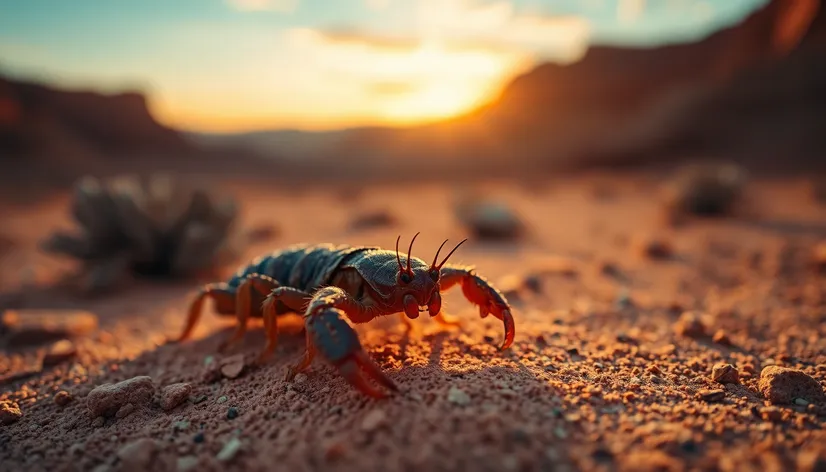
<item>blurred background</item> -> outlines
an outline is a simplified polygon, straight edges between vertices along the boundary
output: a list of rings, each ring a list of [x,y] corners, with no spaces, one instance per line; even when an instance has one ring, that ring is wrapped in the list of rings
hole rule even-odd
[[[92,287],[109,285],[126,267],[139,276],[186,272],[209,266],[233,234],[241,234],[244,258],[296,241],[391,245],[399,233],[425,232],[421,244],[435,248],[444,237],[512,241],[527,234],[543,253],[592,255],[595,248],[614,247],[606,231],[633,232],[646,225],[675,224],[684,215],[728,215],[759,210],[764,218],[786,215],[796,221],[820,220],[826,195],[826,13],[819,0],[215,0],[72,2],[0,0],[0,210],[4,210],[3,246],[39,256],[4,257],[6,284],[20,279],[17,269],[45,264],[40,249],[85,261]],[[806,179],[808,185],[784,184],[786,192],[804,191],[814,198],[760,191],[742,199],[747,180],[789,177]],[[77,223],[80,231],[44,235],[58,226]],[[478,254],[499,260],[494,246]]]
[[[71,2],[1,0],[0,5],[0,162],[6,190],[16,186],[64,185],[85,174],[170,170],[286,180],[452,179],[511,175],[521,177],[597,166],[668,165],[686,159],[724,159],[770,172],[824,169],[826,137],[826,16],[819,0],[218,0]]]

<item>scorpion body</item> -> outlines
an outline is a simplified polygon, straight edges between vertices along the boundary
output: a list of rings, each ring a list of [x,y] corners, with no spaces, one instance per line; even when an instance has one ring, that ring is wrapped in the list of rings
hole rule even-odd
[[[398,239],[395,252],[375,247],[336,246],[329,244],[291,246],[258,258],[240,269],[226,282],[205,285],[192,301],[184,330],[177,340],[182,342],[190,336],[202,311],[202,305],[207,298],[214,299],[216,313],[236,316],[238,321],[234,332],[218,349],[226,350],[244,337],[249,317],[263,317],[267,343],[256,362],[262,364],[275,350],[277,339],[277,316],[288,313],[303,314],[306,331],[306,349],[302,359],[287,371],[288,381],[309,366],[317,352],[338,369],[345,379],[364,393],[379,398],[386,395],[368,382],[362,373],[377,383],[391,390],[397,390],[396,386],[370,359],[362,349],[358,336],[349,323],[365,323],[379,316],[403,312],[405,323],[425,312],[443,324],[455,324],[441,313],[441,292],[459,284],[466,298],[479,307],[482,318],[490,314],[504,322],[505,337],[501,350],[512,344],[515,330],[510,308],[504,296],[471,268],[445,264],[447,260],[464,241],[460,243],[437,265],[438,254],[446,242],[441,245],[431,264],[412,256],[413,237],[406,258],[398,253]]]

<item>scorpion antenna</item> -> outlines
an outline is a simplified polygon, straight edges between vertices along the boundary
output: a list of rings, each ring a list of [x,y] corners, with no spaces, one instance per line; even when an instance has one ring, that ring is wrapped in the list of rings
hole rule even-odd
[[[449,258],[462,244],[468,240],[467,238],[466,238],[456,245],[452,251],[447,255],[439,265],[436,270],[440,270],[441,268]]]
[[[441,245],[438,249],[434,257],[433,264],[432,262],[431,269],[432,269],[436,268],[436,264],[438,257],[439,254],[441,250],[444,246],[449,240],[447,238]]]
[[[420,233],[421,232],[417,232],[414,236],[410,243],[409,248],[407,262],[407,271],[411,273],[411,267],[412,247],[414,242],[416,238]]]
[[[399,235],[396,242],[396,251],[397,261],[401,272],[404,268],[401,262],[399,252],[399,243],[401,236],[402,235]]]

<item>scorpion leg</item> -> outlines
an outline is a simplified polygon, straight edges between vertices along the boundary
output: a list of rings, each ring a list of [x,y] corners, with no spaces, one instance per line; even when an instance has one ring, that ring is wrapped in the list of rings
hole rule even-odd
[[[212,298],[216,302],[218,312],[223,312],[230,311],[235,302],[235,293],[230,286],[225,283],[219,283],[205,285],[198,293],[193,300],[190,305],[187,321],[183,331],[173,342],[182,342],[188,339],[191,335],[201,315],[204,301],[208,298]]]
[[[249,274],[241,283],[237,288],[235,298],[236,304],[235,313],[238,323],[233,334],[219,346],[219,352],[226,352],[239,341],[242,339],[246,332],[248,320],[251,315],[258,312],[258,308],[252,305],[252,291],[255,290],[265,294],[267,290],[272,290],[280,285],[278,282],[270,277],[260,274]]]
[[[504,326],[504,340],[500,350],[508,348],[513,342],[515,335],[515,327],[510,306],[502,293],[494,287],[485,279],[478,275],[470,268],[449,265],[442,268],[440,272],[440,284],[442,290],[446,290],[457,284],[461,284],[463,294],[467,300],[479,307],[480,316],[484,318],[489,314],[502,321]]]
[[[277,324],[277,316],[276,303],[280,301],[290,310],[297,313],[303,312],[311,296],[310,294],[291,287],[277,287],[271,291],[262,304],[262,309],[267,340],[266,348],[259,355],[256,361],[257,364],[263,364],[276,348],[278,331]]]
[[[309,364],[313,354],[316,350],[331,364],[336,367],[341,375],[352,385],[366,395],[376,398],[385,398],[387,394],[371,384],[370,380],[386,388],[394,391],[398,390],[394,382],[388,378],[363,350],[356,332],[345,319],[345,316],[354,322],[365,322],[372,319],[372,314],[362,305],[351,297],[343,290],[337,287],[326,287],[315,293],[304,315],[307,332],[307,350],[303,359],[289,371],[288,376],[294,375]]]

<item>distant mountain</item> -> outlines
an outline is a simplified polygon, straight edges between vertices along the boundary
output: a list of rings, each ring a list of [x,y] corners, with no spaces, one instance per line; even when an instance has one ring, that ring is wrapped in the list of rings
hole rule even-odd
[[[302,160],[313,159],[340,171],[417,174],[431,172],[479,172],[534,171],[539,168],[567,168],[597,164],[629,164],[661,160],[664,153],[721,153],[767,161],[785,146],[796,143],[805,127],[805,146],[815,146],[826,133],[814,129],[826,122],[826,116],[817,104],[809,108],[809,100],[822,99],[821,91],[826,89],[821,72],[826,60],[813,45],[822,43],[824,15],[820,0],[773,0],[739,23],[693,43],[668,45],[652,48],[592,47],[581,61],[568,65],[544,64],[513,80],[493,102],[462,117],[431,125],[402,128],[364,128],[330,133],[266,132],[213,138],[209,145],[231,145],[251,149],[262,155],[273,154]],[[773,124],[792,107],[796,109],[796,133]],[[810,158],[800,153],[802,165],[809,165]],[[746,155],[761,150],[764,157]],[[753,146],[741,141],[753,138]],[[792,164],[788,155],[783,165]],[[759,130],[760,137],[748,136]]]
[[[158,123],[150,114],[144,96],[138,93],[125,93],[109,95],[86,91],[59,90],[48,86],[0,77],[0,164],[5,178],[16,173],[40,175],[45,179],[70,178],[86,171],[92,171],[110,166],[116,161],[125,159],[134,154],[184,155],[193,151],[193,147],[176,131]]]

